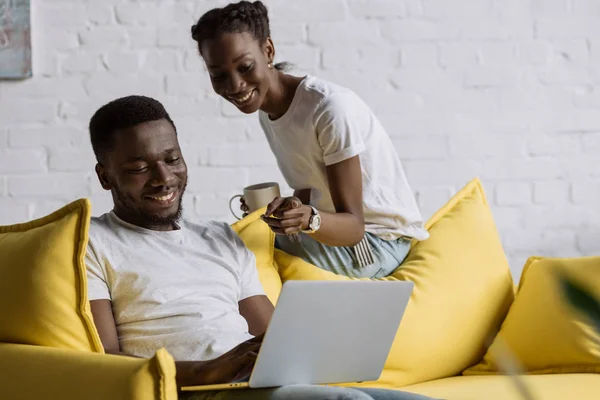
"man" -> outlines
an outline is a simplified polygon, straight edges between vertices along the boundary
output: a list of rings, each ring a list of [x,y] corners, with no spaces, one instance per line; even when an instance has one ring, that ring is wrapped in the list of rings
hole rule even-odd
[[[265,295],[258,278],[254,256],[226,222],[193,223],[181,218],[183,197],[187,183],[187,167],[179,145],[175,125],[162,105],[156,100],[141,96],[130,96],[115,100],[101,107],[93,116],[89,125],[91,141],[97,159],[96,172],[103,189],[111,191],[114,204],[113,210],[91,221],[88,251],[86,257],[90,304],[96,326],[107,353],[149,358],[160,347],[166,348],[176,361],[178,387],[229,382],[248,378],[255,361],[262,338],[273,312],[273,306]],[[221,394],[229,398],[280,399],[285,398],[312,399],[338,398],[349,399],[415,399],[423,397],[388,391],[300,385],[266,390],[234,390]],[[212,394],[201,392],[185,397],[198,399]]]

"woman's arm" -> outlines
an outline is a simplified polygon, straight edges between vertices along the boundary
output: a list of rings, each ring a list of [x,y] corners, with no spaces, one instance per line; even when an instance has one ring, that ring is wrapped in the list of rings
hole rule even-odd
[[[293,196],[299,199],[302,203],[303,204],[310,204],[311,190],[312,189],[302,189],[298,190],[294,190]]]
[[[327,167],[327,174],[330,190],[336,213],[328,213],[319,211],[322,220],[320,229],[316,233],[309,234],[316,240],[329,246],[352,246],[361,241],[365,233],[363,210],[362,185],[362,176],[359,155]],[[297,233],[308,228],[312,210],[308,205],[303,204],[296,208],[292,208],[286,198],[277,198],[267,207],[266,216],[272,215],[276,218],[267,217],[262,219],[268,223],[275,233],[288,235]]]

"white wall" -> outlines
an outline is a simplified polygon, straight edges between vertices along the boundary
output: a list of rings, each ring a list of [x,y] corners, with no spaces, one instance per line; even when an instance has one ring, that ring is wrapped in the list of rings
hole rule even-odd
[[[280,60],[296,62],[302,72],[314,73],[355,89],[375,109],[395,142],[424,215],[429,216],[472,177],[482,178],[513,269],[517,276],[526,257],[534,254],[566,256],[600,253],[600,0],[282,0],[265,2],[270,6],[273,35]],[[231,221],[226,200],[246,184],[271,179],[282,180],[254,117],[244,117],[214,95],[189,33],[190,26],[202,12],[224,1],[32,0],[34,78],[20,82],[0,82],[0,225],[42,216],[78,197],[92,197],[95,215],[107,211],[112,203],[96,182],[93,172],[94,161],[85,128],[94,109],[118,96],[136,93],[154,96],[163,102],[176,121],[191,170],[186,212]]]

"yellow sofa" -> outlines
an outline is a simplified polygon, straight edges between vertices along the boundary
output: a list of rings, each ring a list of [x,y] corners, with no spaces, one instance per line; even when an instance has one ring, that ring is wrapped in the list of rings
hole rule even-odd
[[[600,258],[562,259],[531,258],[517,288],[513,283],[481,183],[474,179],[427,222],[430,239],[414,244],[403,266],[385,280],[412,280],[416,285],[380,380],[359,385],[397,389],[450,400],[489,399],[523,399],[518,385],[523,385],[534,400],[583,399],[600,399],[600,342],[585,320],[566,305],[553,285],[552,276],[556,273],[569,274],[600,297]],[[149,399],[172,400],[177,398],[173,358],[161,348],[152,359],[144,360],[103,354],[88,306],[83,260],[89,224],[90,203],[84,199],[73,203],[47,217],[24,224],[0,228],[0,400],[38,399]],[[275,249],[273,233],[258,219],[259,211],[232,226],[256,256],[261,281],[270,300],[275,304],[283,284],[290,279],[350,279],[329,273]],[[503,374],[502,349],[509,348],[520,372],[518,382]]]

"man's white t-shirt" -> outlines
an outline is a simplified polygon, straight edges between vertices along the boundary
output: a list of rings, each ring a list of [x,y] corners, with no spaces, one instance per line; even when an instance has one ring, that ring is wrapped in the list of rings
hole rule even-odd
[[[121,351],[134,356],[150,357],[161,347],[165,347],[176,360],[204,360],[216,358],[250,337],[247,321],[239,314],[238,302],[252,296],[264,294],[256,269],[255,258],[227,223],[211,222],[199,224],[181,220],[178,231],[153,231],[127,223],[112,211],[98,218],[92,218],[86,260],[88,284],[88,295],[90,300],[106,299],[111,300]]]
[[[359,155],[362,171],[362,177],[365,227],[367,231],[385,240],[393,240],[405,235],[422,241],[430,236],[423,225],[422,218],[399,158],[389,137],[370,108],[351,90],[309,75],[302,80],[286,113],[276,120],[271,120],[266,113],[259,111],[259,120],[282,173],[289,186],[296,190],[311,188],[311,205],[322,211],[334,213],[335,209],[328,185],[326,167]]]

